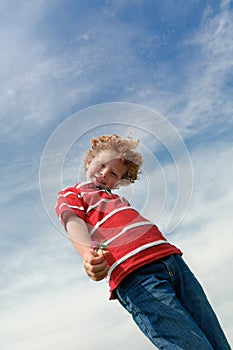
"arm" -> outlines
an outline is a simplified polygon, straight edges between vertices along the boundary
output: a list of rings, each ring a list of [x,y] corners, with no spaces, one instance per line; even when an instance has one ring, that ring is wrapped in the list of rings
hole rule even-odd
[[[91,241],[87,227],[85,222],[72,213],[67,211],[63,213],[63,219],[66,224],[66,229],[74,247],[83,259],[83,265],[86,272],[89,277],[95,281],[99,281],[105,278],[107,274],[109,267],[105,258],[108,256],[109,252],[107,251],[100,251],[96,252],[94,249],[90,248]]]

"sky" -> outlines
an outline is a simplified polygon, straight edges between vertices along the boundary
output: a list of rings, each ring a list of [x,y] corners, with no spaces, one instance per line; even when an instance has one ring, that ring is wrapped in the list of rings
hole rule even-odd
[[[82,261],[67,238],[54,213],[54,208],[58,190],[85,178],[82,166],[82,154],[90,147],[89,138],[105,133],[139,138],[144,161],[140,181],[119,191],[139,210],[158,225],[166,237],[183,251],[183,257],[200,281],[217,315],[229,341],[233,345],[232,297],[233,285],[231,276],[232,254],[233,146],[232,142],[233,126],[233,2],[229,0],[156,0],[80,1],[68,0],[34,1],[2,0],[0,4],[0,77],[0,165],[1,207],[0,304],[1,310],[0,344],[2,350],[73,350],[79,348],[83,350],[102,349],[155,349],[116,301],[109,301],[108,285],[105,281],[95,282],[88,279],[82,268]]]

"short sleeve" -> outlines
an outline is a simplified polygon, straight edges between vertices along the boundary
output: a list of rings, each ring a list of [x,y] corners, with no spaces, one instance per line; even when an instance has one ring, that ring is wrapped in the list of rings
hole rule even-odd
[[[59,192],[55,209],[57,215],[61,221],[64,226],[65,226],[65,222],[63,220],[62,216],[65,211],[69,211],[73,213],[80,218],[84,220],[85,216],[85,210],[83,205],[83,201],[81,197],[78,189],[74,187],[69,187]]]

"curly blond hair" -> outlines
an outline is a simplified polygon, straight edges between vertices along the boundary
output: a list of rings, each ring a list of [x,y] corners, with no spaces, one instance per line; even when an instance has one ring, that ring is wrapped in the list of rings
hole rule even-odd
[[[140,153],[135,151],[135,148],[139,145],[139,140],[134,140],[130,138],[122,138],[115,134],[111,135],[103,135],[96,138],[92,138],[91,141],[92,149],[87,151],[85,155],[84,162],[84,168],[86,172],[87,166],[98,153],[104,150],[108,150],[110,149],[116,151],[120,156],[121,161],[126,165],[127,169],[126,173],[123,177],[123,179],[127,180],[131,183],[133,183],[138,179],[138,175],[140,172],[140,168],[143,163],[142,157]]]

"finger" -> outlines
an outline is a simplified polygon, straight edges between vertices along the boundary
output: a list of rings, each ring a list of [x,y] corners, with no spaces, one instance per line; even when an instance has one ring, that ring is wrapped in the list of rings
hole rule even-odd
[[[103,248],[102,253],[105,259],[110,255],[110,252],[107,250],[104,249]]]
[[[99,264],[101,263],[109,256],[110,252],[102,249],[98,249],[98,251],[94,250],[92,250],[92,254],[88,256],[88,259],[86,259],[90,262],[89,263],[94,265],[95,264]]]
[[[104,260],[103,256],[101,255],[95,255],[97,254],[93,251],[95,250],[91,250],[89,253],[85,254],[85,256],[83,258],[83,263],[87,263],[91,265],[94,265],[102,263]]]
[[[102,257],[101,250],[102,249],[92,249],[91,251],[91,255],[95,257],[95,258],[98,257]]]
[[[98,271],[93,272],[89,270],[86,270],[87,275],[93,280],[95,281],[99,281],[103,279],[107,276],[107,273],[109,269],[108,265],[107,267],[106,265],[105,269]]]
[[[100,272],[106,268],[108,266],[106,260],[102,260],[101,263],[95,264],[97,263],[93,264],[93,262],[89,263],[91,262],[85,261],[83,262],[84,268],[92,273],[96,273]]]
[[[109,267],[107,264],[105,260],[104,261],[104,262],[100,264],[93,265],[88,263],[89,262],[84,261],[83,265],[85,270],[89,277],[90,277],[95,280],[102,279],[105,277],[109,269]]]
[[[110,254],[110,252],[108,250],[104,249],[99,249],[96,251],[95,249],[94,255],[95,257],[99,256],[104,257],[105,260]]]

